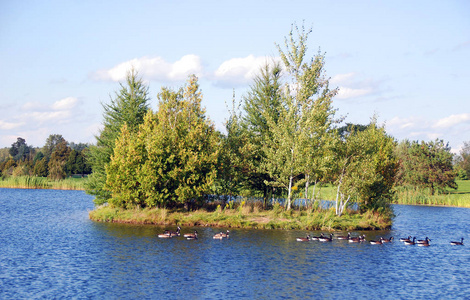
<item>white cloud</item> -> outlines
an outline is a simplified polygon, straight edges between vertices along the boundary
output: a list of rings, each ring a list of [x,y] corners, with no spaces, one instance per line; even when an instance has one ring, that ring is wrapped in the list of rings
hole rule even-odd
[[[74,97],[68,97],[57,101],[52,105],[52,109],[55,110],[69,110],[75,107],[78,101],[78,99]]]
[[[25,124],[23,123],[25,122],[15,122],[17,123],[8,122],[0,120],[0,130],[11,130],[19,127]]]
[[[271,63],[273,60],[273,58],[264,56],[255,57],[254,55],[250,55],[243,58],[234,58],[224,61],[218,68],[214,73],[213,77],[217,82],[218,85],[227,86],[231,87],[249,84],[252,79],[257,75],[261,67],[267,63]],[[274,60],[278,60],[275,57]]]
[[[459,124],[464,123],[470,122],[470,113],[465,113],[461,114],[457,114],[438,120],[436,124],[432,126],[434,127],[432,128],[448,128]]]
[[[347,99],[354,98],[367,95],[372,93],[373,91],[372,89],[368,88],[361,88],[357,89],[344,87],[339,87],[339,90],[336,96],[337,99]]]
[[[201,76],[203,69],[201,60],[199,56],[190,54],[184,56],[179,60],[173,63],[166,62],[162,57],[148,57],[136,58],[119,64],[111,69],[105,70],[100,70],[93,73],[91,77],[96,80],[101,80],[124,81],[127,75],[127,72],[133,68],[137,70],[142,77],[148,80],[171,81],[176,81],[185,80],[189,74],[196,74],[197,76]]]
[[[336,99],[350,99],[369,95],[375,92],[377,83],[370,80],[361,79],[359,75],[355,72],[348,72],[350,73],[338,74],[333,76],[330,81],[331,86],[338,85],[339,89]]]

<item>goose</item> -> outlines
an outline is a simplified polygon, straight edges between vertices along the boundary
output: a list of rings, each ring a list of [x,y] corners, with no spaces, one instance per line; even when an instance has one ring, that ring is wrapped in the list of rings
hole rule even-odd
[[[372,240],[370,242],[371,244],[376,245],[381,245],[383,243],[383,239],[381,236],[380,239],[378,241]]]
[[[418,241],[417,245],[420,246],[430,246],[429,240],[430,242],[431,240],[427,237],[426,236],[425,240],[418,240]]]
[[[411,241],[411,236],[408,236],[408,238],[400,238],[399,240],[400,242],[404,242]]]
[[[214,239],[218,239],[229,238],[229,230],[227,230],[226,233],[221,232],[214,235],[213,238]]]
[[[417,243],[419,244],[423,244],[428,243],[429,245],[429,241],[430,241],[432,240],[427,237],[423,240],[418,240]]]
[[[198,232],[196,231],[193,232],[195,233],[187,233],[183,235],[183,236],[189,240],[192,239],[197,239],[198,237]]]
[[[393,237],[392,235],[389,239],[383,238],[382,242],[384,243],[388,243],[393,241]]]
[[[450,244],[453,245],[459,245],[463,246],[464,245],[463,242],[464,238],[462,237],[460,242],[455,241],[451,241]]]
[[[415,245],[416,236],[415,238],[414,236],[412,241],[409,240],[404,242],[406,246],[407,245]]]
[[[348,235],[346,236],[338,236],[337,239],[340,240],[349,240],[351,236],[349,232],[348,231]]]
[[[323,237],[325,236],[319,237],[318,241],[319,240],[321,242],[331,242],[333,239],[333,234],[331,233],[329,238],[327,237]]]
[[[365,235],[360,235],[362,236],[354,237],[350,237],[348,241],[351,243],[357,243],[365,241]]]
[[[161,238],[171,238],[172,236],[170,234],[169,230],[165,230],[164,233],[160,234],[158,234],[158,237]]]
[[[172,231],[169,231],[169,234],[171,237],[180,236],[180,230],[181,230],[180,226],[177,226],[177,230],[176,232]]]
[[[319,239],[324,237],[323,233],[322,232],[320,236],[313,236],[312,235],[311,240],[315,240],[318,241]]]
[[[309,241],[310,239],[310,235],[307,235],[307,237],[298,237],[297,236],[296,241],[302,242]]]

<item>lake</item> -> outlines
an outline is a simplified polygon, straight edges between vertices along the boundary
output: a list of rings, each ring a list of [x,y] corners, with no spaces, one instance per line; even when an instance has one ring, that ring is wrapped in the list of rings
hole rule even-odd
[[[255,230],[231,229],[229,239],[213,240],[212,235],[226,229],[218,228],[182,228],[182,234],[198,230],[199,240],[187,240],[183,238],[160,239],[156,236],[166,228],[151,226],[141,226],[122,224],[95,223],[88,219],[88,211],[93,209],[93,198],[80,191],[0,189],[0,299],[72,298],[77,299],[257,299],[334,299],[343,298],[354,299],[397,298],[428,299],[459,299],[470,298],[470,209],[460,208],[412,206],[394,206],[396,216],[392,230],[379,232],[352,232],[352,235],[366,234],[368,240],[394,236],[396,240],[392,244],[374,245],[367,243],[354,244],[339,240],[323,243],[317,241],[297,242],[295,237],[321,233],[312,231]],[[397,239],[409,235],[424,239],[427,235],[431,240],[431,247],[406,246]],[[450,240],[459,240],[462,236],[469,244],[464,246],[450,246]],[[336,236],[348,234],[344,232],[333,232]]]

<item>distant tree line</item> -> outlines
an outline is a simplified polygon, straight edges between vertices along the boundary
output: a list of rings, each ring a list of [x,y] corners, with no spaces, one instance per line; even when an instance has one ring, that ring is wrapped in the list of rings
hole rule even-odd
[[[2,177],[15,176],[30,176],[47,177],[53,180],[59,180],[74,175],[84,176],[91,173],[91,167],[87,160],[87,153],[89,145],[81,143],[77,144],[73,143],[68,143],[60,134],[52,134],[47,139],[43,148],[36,148],[27,144],[25,139],[18,137],[16,142],[13,143],[10,148],[0,149],[0,171]]]

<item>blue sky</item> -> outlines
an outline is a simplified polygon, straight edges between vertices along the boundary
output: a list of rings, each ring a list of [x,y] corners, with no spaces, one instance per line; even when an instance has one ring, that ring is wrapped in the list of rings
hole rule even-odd
[[[60,134],[70,142],[94,142],[102,121],[102,103],[108,103],[124,77],[127,68],[133,64],[150,87],[151,107],[156,108],[156,95],[163,86],[177,88],[183,85],[189,73],[198,75],[207,114],[220,130],[228,115],[227,104],[231,101],[234,89],[238,101],[245,94],[253,76],[266,58],[279,56],[275,44],[282,44],[294,23],[314,29],[308,40],[310,58],[320,50],[325,53],[325,69],[331,85],[340,89],[333,102],[339,116],[346,116],[346,122],[367,124],[375,113],[381,123],[385,123],[387,132],[399,140],[405,139],[430,141],[439,138],[449,143],[455,153],[470,136],[470,97],[468,91],[470,80],[470,1],[230,1],[45,1],[1,0],[0,6],[0,147],[9,147],[21,136],[30,145],[42,147],[50,134]]]

